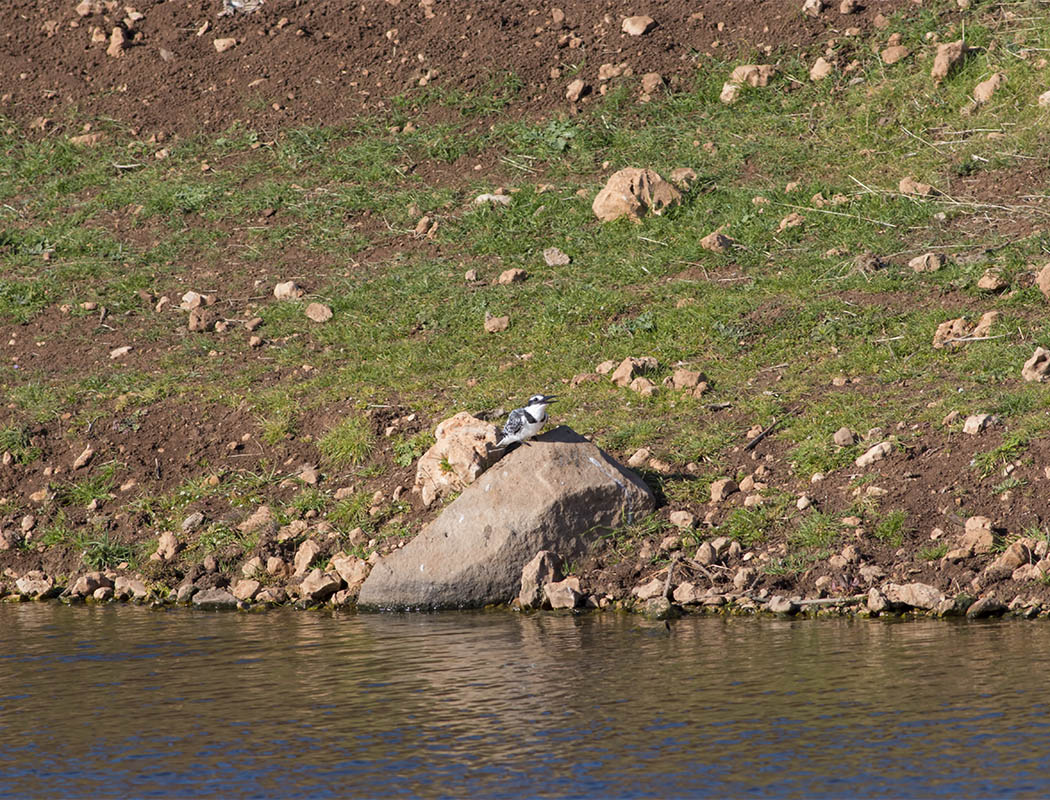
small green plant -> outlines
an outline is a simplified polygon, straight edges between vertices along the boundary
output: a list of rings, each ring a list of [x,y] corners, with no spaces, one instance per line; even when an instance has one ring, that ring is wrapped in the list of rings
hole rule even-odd
[[[368,512],[371,506],[371,495],[365,492],[356,492],[351,496],[337,502],[328,513],[328,520],[343,533],[347,533],[355,528],[360,527],[366,529],[371,529],[372,519]]]
[[[1017,477],[1011,476],[1005,479],[992,488],[995,493],[1001,493],[1013,489],[1021,488],[1026,485],[1026,481]]]
[[[70,505],[82,507],[89,505],[93,500],[103,500],[108,498],[115,485],[115,476],[117,465],[113,462],[104,465],[93,475],[80,481],[55,484],[52,488],[55,494],[56,501],[61,505]]]
[[[874,538],[889,545],[899,547],[903,542],[906,531],[907,513],[903,509],[891,512],[880,520],[873,531]]]
[[[197,542],[197,548],[204,553],[213,553],[240,542],[241,536],[236,530],[223,523],[212,523],[199,536]]]
[[[351,416],[340,422],[319,439],[317,445],[319,450],[329,461],[338,466],[358,465],[364,462],[371,453],[376,441],[369,420],[361,416]]]
[[[973,459],[973,467],[983,479],[989,477],[1010,462],[1015,460],[1022,455],[1029,445],[1030,437],[1026,431],[1016,431],[1007,434],[1000,445],[987,452],[975,455]]]
[[[921,548],[917,553],[917,559],[928,561],[936,561],[943,557],[948,551],[948,544],[944,542],[940,542]]]
[[[292,499],[291,507],[297,510],[300,514],[312,511],[319,513],[323,511],[327,506],[328,502],[328,498],[323,491],[315,487],[306,487]]]
[[[426,452],[426,451],[435,441],[433,434],[429,431],[421,431],[410,437],[397,436],[393,442],[394,462],[401,467],[409,467]],[[441,468],[444,469],[444,461]]]
[[[40,457],[40,449],[32,445],[28,431],[25,427],[16,426],[0,429],[0,453],[8,452],[17,463],[24,464],[30,463]]]
[[[775,513],[770,506],[757,506],[750,508],[737,508],[733,510],[722,524],[718,526],[717,531],[720,535],[725,535],[740,542],[743,547],[751,546],[761,541],[771,529],[775,518]]]
[[[840,528],[836,521],[824,513],[817,512],[807,516],[800,522],[795,530],[789,534],[788,539],[790,544],[795,547],[817,548],[825,548],[831,546],[840,534]]]
[[[81,541],[82,553],[81,557],[84,564],[94,570],[100,570],[116,566],[124,562],[130,562],[134,554],[133,548],[126,544],[121,543],[110,537],[108,533],[104,532],[91,538],[84,537]]]

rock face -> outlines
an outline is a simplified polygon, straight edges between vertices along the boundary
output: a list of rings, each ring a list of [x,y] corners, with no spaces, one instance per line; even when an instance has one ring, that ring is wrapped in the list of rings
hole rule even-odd
[[[424,505],[429,506],[439,497],[462,489],[476,480],[479,475],[499,458],[503,452],[494,449],[498,441],[498,429],[493,424],[474,417],[467,412],[461,412],[439,424],[435,430],[436,442],[420,459],[417,465],[415,485],[419,487]]]
[[[592,210],[600,221],[607,222],[625,216],[637,223],[647,211],[659,216],[665,208],[681,203],[681,192],[651,169],[627,168],[614,173],[593,201]]]
[[[566,558],[583,553],[602,533],[653,509],[655,501],[647,486],[602,451],[563,425],[512,451],[468,488],[410,543],[378,562],[361,588],[358,606],[385,609],[428,609],[478,607],[486,604],[507,602],[519,592],[523,566],[541,550],[551,550]]]

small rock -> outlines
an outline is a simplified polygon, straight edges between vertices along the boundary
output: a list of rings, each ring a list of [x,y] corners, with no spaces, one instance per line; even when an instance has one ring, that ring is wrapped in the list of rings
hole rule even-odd
[[[578,606],[582,597],[579,587],[579,579],[575,577],[570,577],[563,580],[549,582],[544,585],[543,590],[547,601],[553,609],[572,609]]]
[[[832,64],[822,57],[818,57],[811,68],[809,74],[810,79],[815,82],[820,81],[829,76],[833,72],[834,68]]]
[[[939,270],[945,266],[948,260],[945,255],[931,252],[911,259],[907,264],[914,272],[934,272]]]
[[[585,83],[582,79],[577,78],[570,82],[566,88],[565,96],[568,101],[573,103],[578,102],[581,97],[586,93],[587,87]]]
[[[991,100],[992,96],[1005,80],[1005,74],[1001,72],[997,72],[992,75],[988,79],[977,84],[974,89],[973,94],[974,99],[977,104],[984,104]]]
[[[723,501],[729,496],[739,490],[738,484],[731,478],[718,479],[711,484],[711,502],[718,503]]]
[[[1042,382],[1047,380],[1047,376],[1050,375],[1050,351],[1038,346],[1033,355],[1025,363],[1022,368],[1022,376],[1025,381],[1032,382]]]
[[[686,167],[677,167],[670,172],[669,179],[676,187],[682,191],[688,191],[697,180],[697,173],[692,168]]]
[[[720,254],[728,252],[734,245],[735,241],[717,231],[709,234],[700,240],[700,244],[703,249]]]
[[[859,467],[866,467],[887,457],[892,451],[892,443],[885,441],[875,445],[855,460],[855,465]]]
[[[791,212],[779,221],[777,230],[779,232],[802,225],[805,219],[803,216],[796,212]]]
[[[826,7],[827,3],[823,0],[805,0],[801,9],[804,14],[808,16],[815,17],[819,16]]]
[[[557,583],[562,580],[560,559],[555,552],[541,549],[523,569],[518,597],[523,608],[531,608],[538,607],[544,597],[543,590],[547,585]]]
[[[524,269],[516,268],[511,268],[502,272],[497,280],[498,285],[506,285],[523,282],[527,279],[527,274]]]
[[[654,72],[650,72],[643,75],[641,82],[641,88],[643,96],[647,97],[655,94],[658,90],[664,86],[664,78],[658,73]]]
[[[670,524],[682,529],[691,529],[695,527],[696,523],[696,516],[689,512],[684,510],[672,511],[669,517]]]
[[[318,568],[313,570],[304,579],[298,588],[300,596],[315,602],[325,602],[341,588],[341,580],[330,575]]]
[[[218,588],[211,588],[192,592],[192,602],[194,606],[204,610],[228,610],[237,609],[238,599],[226,589]],[[181,602],[182,589],[179,593]]]
[[[305,314],[307,318],[316,323],[323,323],[328,321],[334,316],[331,308],[324,304],[316,302],[312,302],[305,308]]]
[[[94,449],[91,445],[87,445],[77,458],[74,461],[72,467],[75,470],[79,469],[87,465],[90,461],[95,453]]]
[[[110,359],[115,359],[123,357],[132,351],[132,346],[128,345],[118,347],[110,351],[109,355]]]
[[[39,570],[31,570],[16,580],[15,585],[19,594],[36,599],[48,599],[56,595],[60,590],[55,584],[54,579]]]
[[[638,358],[632,357],[625,358],[611,375],[611,380],[617,385],[623,387],[629,386],[634,379],[642,372],[651,372],[658,368],[657,359],[647,356]]]
[[[321,551],[320,546],[312,539],[306,539],[300,545],[294,557],[294,569],[293,576],[300,577],[307,574],[313,562]]]
[[[1008,284],[996,270],[987,270],[978,281],[977,288],[986,291],[997,292],[1007,288]]]
[[[509,316],[493,316],[487,313],[486,314],[484,325],[485,332],[494,333],[506,331],[509,327]]]
[[[1036,276],[1036,284],[1045,298],[1050,299],[1050,262],[1042,267]]]
[[[477,196],[473,201],[474,206],[494,205],[507,206],[511,205],[511,197],[504,194],[484,193]]]
[[[119,599],[124,600],[128,599],[141,600],[147,597],[148,591],[145,585],[140,579],[123,576],[119,576],[113,580],[113,587],[114,595]]]
[[[855,442],[855,434],[847,427],[843,427],[838,429],[833,436],[833,443],[841,447],[852,446]]]
[[[621,27],[622,32],[631,36],[641,36],[650,31],[656,22],[650,17],[643,15],[626,17],[622,20]]]
[[[839,7],[840,14],[844,15],[848,15],[856,13],[863,7],[859,1],[860,0],[841,0]]]
[[[1050,106],[1050,90],[1039,95],[1037,102],[1040,107],[1046,107]]]
[[[643,376],[638,376],[631,381],[629,388],[634,391],[645,397],[653,396],[657,390],[657,386],[650,380]]]
[[[971,605],[970,605],[966,612],[966,617],[970,619],[981,619],[994,616],[1000,616],[1005,613],[1007,609],[1006,605],[994,597],[989,596],[979,599]]]
[[[169,531],[165,531],[159,536],[157,549],[151,557],[151,560],[162,561],[170,561],[174,559],[180,548],[180,546],[174,534]]]
[[[666,582],[663,578],[654,577],[645,584],[640,584],[634,587],[632,594],[640,600],[644,601],[663,595]]]
[[[880,56],[883,62],[887,65],[892,65],[906,58],[910,55],[910,49],[901,45],[893,45],[882,50]]]
[[[617,363],[612,360],[608,360],[602,362],[595,367],[595,372],[600,375],[605,375],[611,373],[617,367]]]
[[[243,533],[247,534],[251,534],[266,528],[271,528],[275,530],[277,526],[277,522],[269,506],[264,504],[238,525],[238,530]]]
[[[276,284],[273,293],[274,297],[279,300],[293,300],[301,298],[305,292],[295,281],[288,281]]]
[[[882,589],[886,599],[892,605],[931,610],[938,608],[945,598],[944,593],[929,584],[917,583],[903,584],[887,583]]]
[[[641,217],[647,213],[659,215],[666,209],[681,203],[682,195],[674,186],[651,169],[625,168],[613,174],[592,202],[592,211],[601,222],[609,222],[625,217],[635,222],[640,222]]]
[[[728,105],[733,103],[738,99],[740,91],[740,86],[732,82],[725,82],[719,96],[720,103],[721,102]]]
[[[642,447],[635,451],[629,458],[627,462],[628,466],[636,469],[642,467],[647,463],[651,456],[651,452],[648,448]]]
[[[181,531],[185,534],[191,533],[201,526],[205,519],[204,514],[199,511],[195,511],[184,518],[180,526]]]
[[[255,598],[261,587],[261,583],[257,580],[251,579],[242,579],[235,584],[232,589],[232,593],[235,598],[242,601],[250,601]]]
[[[938,83],[944,79],[964,58],[967,51],[965,42],[961,39],[954,42],[939,44],[930,76]]]
[[[906,195],[925,197],[933,196],[939,193],[929,184],[919,182],[910,176],[906,176],[900,179],[898,186],[899,192]]]
[[[224,38],[217,38],[213,40],[213,46],[217,53],[222,53],[227,51],[234,47],[237,43],[236,38],[230,37],[226,37]]]
[[[114,27],[109,38],[109,44],[106,51],[107,55],[111,57],[118,58],[123,56],[126,39],[123,29],[119,27]]]
[[[976,414],[968,417],[965,422],[963,428],[963,433],[971,435],[976,435],[982,432],[992,423],[993,419],[992,415],[988,414]]]
[[[799,609],[798,605],[790,599],[779,595],[775,595],[769,600],[768,607],[769,611],[776,614],[788,615],[792,615],[797,613]]]
[[[812,499],[806,495],[801,495],[796,502],[796,506],[798,510],[803,511],[810,507],[813,503]]]
[[[734,69],[729,79],[729,83],[740,85],[745,83],[756,88],[767,86],[770,79],[776,72],[776,68],[772,65],[767,64],[759,65],[748,64],[739,66]]]
[[[994,537],[991,520],[984,516],[972,516],[965,521],[965,531],[960,540],[961,547],[967,554],[980,555],[990,553],[994,547]]]
[[[543,250],[543,257],[547,266],[562,266],[567,265],[571,262],[571,258],[566,254],[556,247],[550,247]]]

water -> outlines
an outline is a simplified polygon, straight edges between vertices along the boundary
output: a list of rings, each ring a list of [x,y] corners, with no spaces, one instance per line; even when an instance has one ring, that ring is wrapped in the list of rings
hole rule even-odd
[[[209,614],[187,610],[156,611],[126,606],[71,608],[52,605],[0,606],[0,797],[724,797],[1047,796],[1050,788],[1044,757],[1050,750],[1050,724],[1043,681],[1050,670],[1050,627],[1040,622],[965,623],[698,618],[662,624],[610,613],[582,616],[483,614],[325,616],[311,613]]]

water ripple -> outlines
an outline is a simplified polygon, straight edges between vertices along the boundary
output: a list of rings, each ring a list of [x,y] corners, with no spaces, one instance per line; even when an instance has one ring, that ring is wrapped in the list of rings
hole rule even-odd
[[[672,628],[621,615],[564,616],[469,613],[432,615],[332,616],[286,612],[257,615],[151,611],[135,607],[69,608],[58,605],[0,606],[0,734],[0,797],[63,795],[106,797],[483,797],[968,796],[1045,795],[1050,789],[1039,760],[1050,740],[1041,680],[1050,665],[1050,632],[1033,623],[963,624],[861,620],[795,621],[709,618],[680,620]]]

